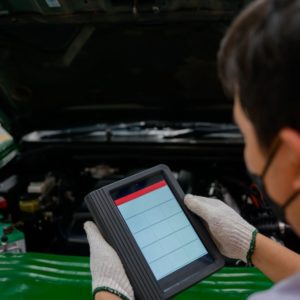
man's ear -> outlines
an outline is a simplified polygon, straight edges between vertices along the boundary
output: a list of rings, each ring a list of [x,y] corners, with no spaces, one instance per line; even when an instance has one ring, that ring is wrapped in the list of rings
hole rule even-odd
[[[297,175],[293,183],[293,187],[298,190],[300,189],[300,132],[290,128],[285,128],[281,130],[279,134],[282,144],[286,146],[289,150],[290,156],[289,158],[291,162],[294,166],[295,168],[295,172]]]

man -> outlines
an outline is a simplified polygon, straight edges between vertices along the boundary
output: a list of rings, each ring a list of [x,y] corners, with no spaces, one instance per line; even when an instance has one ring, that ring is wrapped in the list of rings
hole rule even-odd
[[[221,79],[225,89],[234,100],[234,118],[245,139],[245,147],[244,154],[247,167],[255,180],[275,208],[275,213],[284,217],[300,237],[300,0],[256,0],[233,22],[222,43],[219,54],[219,70]],[[270,290],[252,295],[250,300],[269,299],[300,299],[300,256],[257,232],[255,228],[243,219],[229,207],[219,200],[187,195],[184,200],[189,209],[204,219],[222,254],[228,257],[251,262],[276,283]],[[134,294],[117,254],[103,239],[93,223],[87,222],[85,226],[91,250],[91,268],[93,279],[93,288],[96,293],[96,299],[134,299]]]

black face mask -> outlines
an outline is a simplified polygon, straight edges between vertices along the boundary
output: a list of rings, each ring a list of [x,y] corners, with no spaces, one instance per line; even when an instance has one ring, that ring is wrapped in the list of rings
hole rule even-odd
[[[300,191],[295,192],[292,196],[287,199],[285,203],[281,206],[278,205],[268,194],[265,187],[264,180],[269,169],[280,146],[280,145],[279,141],[275,146],[271,152],[269,157],[263,170],[262,175],[259,175],[253,174],[249,172],[251,178],[261,192],[263,196],[263,198],[266,203],[270,208],[279,221],[281,221],[285,222],[285,211],[288,206],[295,200],[297,199],[297,197],[300,193]]]

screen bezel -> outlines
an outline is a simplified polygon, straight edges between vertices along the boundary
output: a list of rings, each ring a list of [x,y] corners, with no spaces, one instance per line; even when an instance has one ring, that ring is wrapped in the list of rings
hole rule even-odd
[[[159,288],[163,293],[166,298],[170,297],[200,280],[206,277],[224,265],[224,261],[218,250],[201,221],[192,214],[183,203],[184,193],[168,167],[164,165],[161,165],[144,172],[133,175],[130,177],[119,181],[103,188],[103,190],[112,203],[115,212],[124,229],[131,237],[131,241],[137,251],[139,258],[148,271],[148,275],[152,280],[156,282]],[[202,257],[166,276],[158,280],[156,278],[131,232],[125,220],[117,207],[111,194],[117,190],[126,186],[136,183],[156,175],[161,175],[166,182],[171,191],[175,197],[185,215],[196,232],[199,238],[209,253]]]

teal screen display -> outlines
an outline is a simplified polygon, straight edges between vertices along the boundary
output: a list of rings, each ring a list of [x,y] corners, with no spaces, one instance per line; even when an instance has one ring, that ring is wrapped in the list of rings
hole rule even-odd
[[[129,189],[125,189],[123,193],[113,196],[114,201],[132,233],[145,258],[157,280],[159,280],[184,267],[196,260],[208,254],[206,249],[188,220],[186,216],[166,182],[162,177],[158,177],[156,180],[141,184]]]

